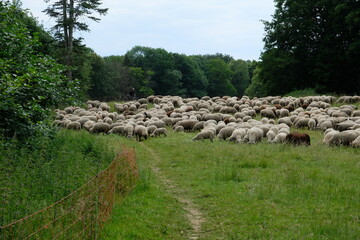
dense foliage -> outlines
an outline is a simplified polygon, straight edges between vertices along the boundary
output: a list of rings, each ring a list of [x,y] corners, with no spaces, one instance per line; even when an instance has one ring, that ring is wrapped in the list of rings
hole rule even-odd
[[[64,68],[50,57],[44,54],[51,50],[43,47],[38,36],[47,36],[46,34],[33,31],[39,28],[35,23],[18,5],[7,2],[0,2],[0,103],[0,126],[1,136],[10,137],[27,138],[45,127],[43,122],[49,114],[49,107],[68,100],[74,96],[76,91],[76,82],[72,82],[72,85],[68,84],[62,74]],[[28,28],[29,24],[33,28]]]
[[[242,96],[250,81],[250,77],[256,63],[255,61],[234,60],[231,56],[219,54],[211,55],[201,55],[189,56],[182,54],[168,52],[160,48],[155,49],[147,47],[137,46],[128,51],[124,56],[111,56],[103,58],[94,54],[90,55],[91,67],[91,87],[89,94],[91,98],[98,98],[107,100],[118,99],[126,99],[131,88],[135,87],[138,97],[145,97],[152,94],[167,95],[176,95],[188,97],[201,97],[206,95],[215,96],[231,95],[232,96]]]
[[[324,0],[309,1],[305,0],[275,0],[276,8],[272,21],[265,22],[265,50],[262,54],[259,75],[247,92],[251,95],[262,94],[262,96],[283,94],[295,90],[312,88],[321,93],[331,92],[353,94],[360,94],[360,1]]]

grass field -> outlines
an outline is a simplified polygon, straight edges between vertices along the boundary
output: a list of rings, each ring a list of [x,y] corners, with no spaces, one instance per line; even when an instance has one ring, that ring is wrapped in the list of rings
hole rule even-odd
[[[111,220],[102,231],[101,239],[315,239],[359,239],[360,233],[360,150],[346,147],[328,147],[321,144],[322,132],[309,132],[313,143],[310,147],[269,144],[265,141],[255,145],[229,143],[217,140],[213,143],[207,141],[201,142],[194,142],[190,140],[195,133],[175,133],[171,131],[167,138],[152,138],[139,144],[136,140],[115,136],[106,136],[109,143],[123,143],[135,147],[141,174],[141,179],[136,189],[124,200],[119,199]]]

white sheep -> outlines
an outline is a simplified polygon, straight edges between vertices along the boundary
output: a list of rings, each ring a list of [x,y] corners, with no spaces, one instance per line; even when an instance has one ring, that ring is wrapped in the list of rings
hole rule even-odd
[[[184,127],[182,126],[176,126],[174,130],[176,131],[174,132],[184,132]]]
[[[66,129],[80,130],[81,128],[81,124],[79,122],[75,121],[74,122],[70,122],[66,125]]]
[[[151,137],[156,137],[162,135],[165,137],[166,137],[168,133],[167,134],[167,129],[165,128],[157,128],[151,135]]]
[[[128,123],[128,124],[125,125],[124,129],[125,135],[126,133],[126,137],[130,138],[133,137],[134,132],[134,128],[133,125],[132,125]]]
[[[251,144],[254,144],[260,141],[261,141],[262,138],[264,133],[263,134],[263,130],[257,127],[251,127],[247,132],[244,138],[244,140]]]
[[[145,126],[139,125],[137,125],[134,129],[134,133],[137,141],[141,141],[142,139],[143,137],[145,141],[146,140],[148,136],[148,130]]]
[[[223,128],[219,131],[219,132],[217,136],[218,138],[224,140],[230,137],[235,129],[234,127],[225,127]]]
[[[247,131],[247,129],[239,128],[237,129],[235,129],[232,134],[228,139],[230,141],[234,141],[238,143],[244,142],[243,141]]]
[[[119,126],[115,126],[107,133],[112,134],[124,135],[125,130],[125,126],[123,125]]]
[[[273,143],[284,143],[287,135],[288,135],[288,134],[284,132],[281,132],[277,134],[272,142]]]
[[[83,124],[83,128],[84,128],[89,131],[95,124],[96,122],[91,120],[89,121],[88,121]]]
[[[357,133],[353,130],[349,130],[341,132],[335,134],[329,139],[328,143],[330,146],[339,145],[343,145],[348,146],[358,137]]]
[[[352,147],[355,147],[360,148],[360,136],[358,136],[351,144]]]
[[[106,123],[102,122],[99,122],[95,123],[93,127],[89,130],[91,134],[92,133],[108,133],[108,132],[110,129],[110,125]]]
[[[193,141],[199,140],[203,140],[208,139],[212,142],[215,137],[215,135],[213,131],[207,129],[203,129],[202,131],[198,133],[195,137],[192,138]]]
[[[316,121],[313,119],[309,119],[308,124],[308,129],[313,130],[315,130],[316,126]]]
[[[273,130],[269,130],[266,135],[268,142],[270,142],[270,143],[275,139],[276,135],[276,134]]]
[[[150,125],[150,127],[148,124],[147,128],[148,134],[150,135],[158,128],[154,125]]]

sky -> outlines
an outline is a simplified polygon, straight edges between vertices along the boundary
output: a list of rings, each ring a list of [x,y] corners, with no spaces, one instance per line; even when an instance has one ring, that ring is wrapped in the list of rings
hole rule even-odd
[[[261,20],[271,20],[275,10],[273,0],[141,0],[102,0],[101,8],[109,8],[107,15],[101,17],[99,22],[83,19],[89,26],[90,32],[80,32],[76,34],[84,39],[84,43],[101,56],[118,55],[123,55],[137,45],[154,48],[162,48],[170,52],[190,55],[223,53],[231,56],[236,59],[251,60],[258,60],[263,49],[264,26]],[[49,5],[42,0],[22,0],[23,8],[28,9],[48,30],[54,24],[53,20],[41,12]]]

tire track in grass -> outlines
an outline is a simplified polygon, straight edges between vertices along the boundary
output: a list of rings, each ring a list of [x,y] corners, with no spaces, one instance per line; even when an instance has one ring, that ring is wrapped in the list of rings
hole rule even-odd
[[[202,228],[202,224],[206,221],[198,206],[190,199],[184,197],[184,190],[180,189],[175,183],[162,174],[161,169],[156,166],[161,160],[154,150],[141,142],[140,145],[144,148],[150,153],[153,160],[155,160],[151,164],[151,169],[156,175],[165,188],[165,190],[173,196],[176,200],[182,204],[182,208],[187,212],[186,216],[192,228],[192,230],[188,233],[189,239],[198,239],[203,236]]]

